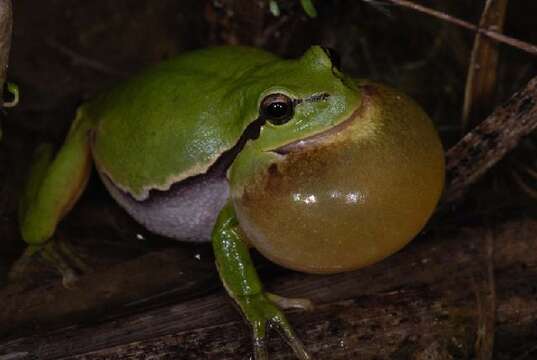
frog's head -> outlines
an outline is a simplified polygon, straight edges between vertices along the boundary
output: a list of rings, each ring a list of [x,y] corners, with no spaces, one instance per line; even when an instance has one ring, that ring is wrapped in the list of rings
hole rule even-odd
[[[254,68],[242,77],[240,83],[241,98],[246,103],[241,107],[249,111],[242,116],[248,122],[255,117],[263,124],[259,136],[249,146],[254,147],[258,150],[269,150],[296,140],[305,138],[331,128],[340,123],[347,118],[360,106],[362,95],[354,81],[339,70],[338,61],[333,51],[317,46],[312,46],[301,58],[290,60],[279,60]]]
[[[354,80],[340,71],[331,53],[320,47],[312,47],[300,59],[275,62],[259,69],[250,78],[257,84],[264,84],[257,99],[258,119],[262,124],[258,134],[246,144],[229,169],[232,199],[241,227],[254,247],[273,261],[289,268],[310,272],[337,272],[355,269],[382,259],[402,247],[420,231],[436,206],[443,184],[444,170],[442,146],[429,118],[413,101],[401,93],[371,82]]]

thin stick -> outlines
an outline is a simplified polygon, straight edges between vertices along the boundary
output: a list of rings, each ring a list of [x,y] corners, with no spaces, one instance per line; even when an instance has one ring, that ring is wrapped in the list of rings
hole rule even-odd
[[[522,138],[537,129],[537,77],[533,77],[525,88],[515,94],[504,104],[500,106],[482,122],[460,140],[457,144],[450,148],[446,155],[446,166],[447,176],[446,191],[443,199],[445,203],[454,203],[460,200],[469,186],[474,183],[490,168],[503,158],[506,154],[517,146]]]
[[[479,360],[491,360],[493,356],[496,325],[497,300],[495,275],[494,270],[494,240],[495,235],[489,228],[484,235],[486,253],[484,257],[486,269],[486,273],[483,285],[484,289],[476,289],[477,313],[477,319],[478,321],[475,348],[476,358]]]
[[[6,80],[9,56],[11,45],[12,23],[13,23],[12,14],[12,4],[11,0],[0,0],[0,105],[3,105],[3,87]]]
[[[71,59],[75,65],[80,65],[108,75],[111,75],[117,77],[127,77],[127,73],[117,70],[102,63],[96,60],[88,58],[79,54],[63,45],[52,39],[48,39],[47,44],[51,47],[57,50]]]
[[[482,34],[498,42],[507,44],[511,46],[535,55],[537,55],[537,46],[533,44],[522,41],[503,34],[489,29],[484,29],[468,22],[436,10],[405,0],[386,0],[396,5],[418,11],[456,25]]]

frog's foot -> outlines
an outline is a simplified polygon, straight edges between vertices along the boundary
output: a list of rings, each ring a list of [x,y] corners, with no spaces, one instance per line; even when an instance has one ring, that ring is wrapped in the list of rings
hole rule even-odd
[[[302,343],[295,334],[282,311],[275,305],[274,298],[278,299],[275,303],[282,304],[286,307],[310,307],[311,303],[307,300],[297,299],[286,299],[276,295],[265,293],[260,293],[253,295],[236,297],[235,299],[241,308],[248,321],[252,327],[253,333],[253,343],[255,358],[257,360],[268,360],[268,355],[266,347],[266,335],[267,329],[276,329],[291,347],[298,359],[305,360],[310,360],[311,358],[305,349]]]
[[[307,360],[311,359],[300,340],[298,339],[283,313],[277,305],[283,308],[297,308],[308,309],[312,307],[311,302],[301,299],[288,299],[272,294],[264,292],[261,282],[253,265],[246,242],[243,238],[231,203],[230,202],[220,211],[212,236],[213,247],[215,254],[216,262],[219,273],[226,290],[239,306],[243,314],[253,329],[253,340],[255,360],[267,360],[268,356],[266,348],[266,333],[268,328],[273,328],[279,331],[281,335],[292,348],[297,358],[301,360]]]
[[[23,278],[30,263],[34,261],[37,256],[39,256],[56,269],[61,275],[63,284],[66,288],[70,288],[74,286],[78,280],[79,276],[92,270],[78,254],[73,250],[71,246],[64,241],[59,240],[55,241],[53,240],[41,245],[30,245],[12,267],[9,274],[9,279],[13,281]]]
[[[92,271],[92,269],[86,263],[77,253],[70,244],[62,240],[50,241],[44,246],[41,253],[44,259],[58,270],[62,276],[62,283],[67,288],[73,287],[79,279],[79,276]]]

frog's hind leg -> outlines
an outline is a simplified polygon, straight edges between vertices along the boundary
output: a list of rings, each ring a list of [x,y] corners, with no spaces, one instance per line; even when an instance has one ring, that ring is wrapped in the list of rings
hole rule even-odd
[[[312,360],[302,343],[296,335],[280,308],[299,308],[308,310],[312,308],[312,303],[305,299],[289,299],[264,291],[263,287],[251,260],[245,238],[238,226],[238,222],[232,204],[228,203],[221,211],[216,222],[212,235],[212,240],[218,271],[221,279],[227,292],[239,306],[242,312],[252,329],[255,360],[267,360],[268,356],[266,348],[267,330],[274,327],[291,347],[298,359],[303,360]]]
[[[41,144],[36,150],[30,173],[19,206],[19,222],[22,238],[28,244],[28,248],[19,261],[15,263],[11,271],[11,277],[18,277],[23,273],[25,265],[30,261],[29,259],[37,253],[54,265],[62,274],[65,286],[70,286],[76,279],[77,270],[83,272],[88,270],[81,259],[71,250],[67,244],[58,240],[54,235],[58,223],[72,207],[79,197],[87,184],[91,168],[91,153],[89,136],[91,127],[90,121],[79,110],[64,143],[55,156],[53,156],[52,146],[48,144]]]

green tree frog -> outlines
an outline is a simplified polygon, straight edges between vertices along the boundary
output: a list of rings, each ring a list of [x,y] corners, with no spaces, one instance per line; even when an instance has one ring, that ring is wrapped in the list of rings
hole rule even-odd
[[[68,280],[71,273],[62,258],[76,255],[56,242],[54,235],[57,224],[76,202],[88,179],[93,160],[99,175],[113,198],[135,219],[153,232],[180,240],[195,241],[212,241],[218,270],[224,286],[252,326],[255,359],[266,359],[265,341],[267,326],[277,326],[300,360],[310,358],[283,314],[281,307],[308,304],[297,299],[287,299],[265,292],[249,255],[251,246],[280,266],[311,273],[333,273],[353,270],[378,261],[400,249],[420,231],[435,208],[443,187],[444,165],[442,146],[430,120],[416,103],[398,91],[366,80],[356,80],[341,72],[331,51],[314,45],[299,58],[287,60],[258,49],[243,47],[219,47],[190,52],[153,67],[100,95],[79,108],[64,144],[54,156],[49,146],[39,146],[20,208],[21,237],[29,244],[28,254],[38,252],[55,262]]]

